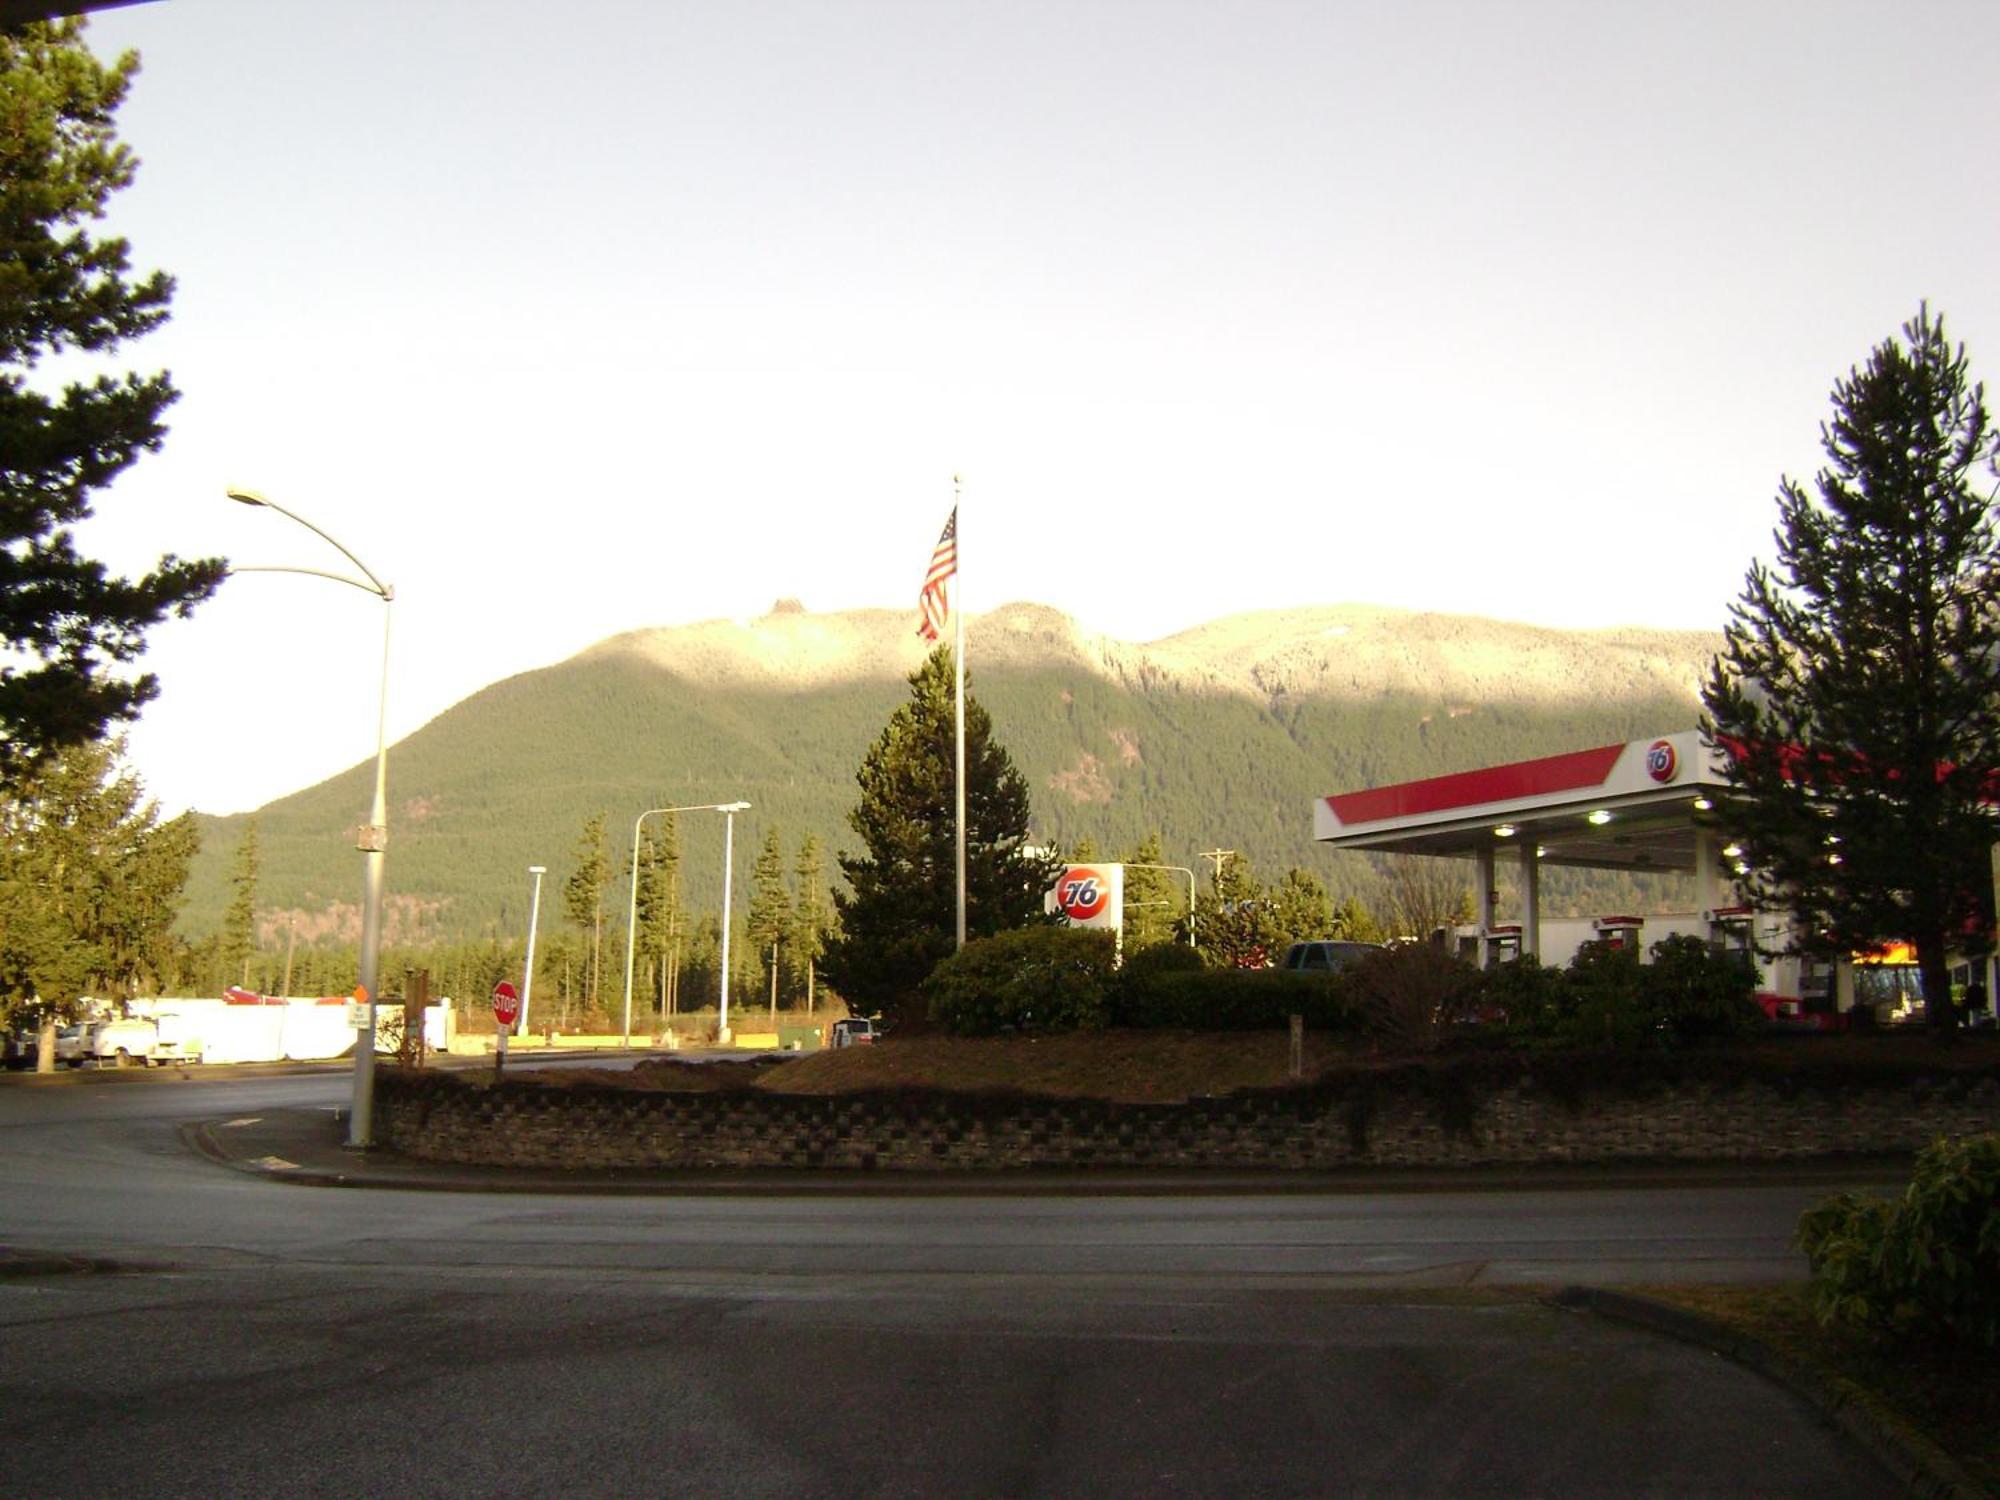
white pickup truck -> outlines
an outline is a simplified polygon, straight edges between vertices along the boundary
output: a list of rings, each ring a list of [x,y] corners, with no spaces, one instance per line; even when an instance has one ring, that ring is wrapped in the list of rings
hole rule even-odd
[[[98,1030],[92,1049],[100,1064],[111,1062],[118,1066],[183,1061],[200,1062],[203,1057],[203,1044],[178,1014],[163,1013],[150,1019],[134,1017],[107,1022]]]

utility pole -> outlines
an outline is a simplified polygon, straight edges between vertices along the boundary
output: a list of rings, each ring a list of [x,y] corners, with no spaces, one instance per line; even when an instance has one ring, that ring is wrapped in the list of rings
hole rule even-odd
[[[1196,856],[1214,863],[1214,880],[1219,886],[1222,876],[1222,872],[1227,859],[1237,856],[1237,851],[1218,848],[1214,850],[1201,852]]]

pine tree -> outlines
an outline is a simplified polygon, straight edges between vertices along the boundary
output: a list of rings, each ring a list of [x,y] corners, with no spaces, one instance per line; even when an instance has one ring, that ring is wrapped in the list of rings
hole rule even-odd
[[[1331,936],[1332,918],[1332,902],[1323,884],[1310,872],[1296,867],[1288,871],[1271,894],[1272,906],[1278,941],[1271,951],[1273,958],[1281,957],[1284,946],[1292,942],[1322,939]]]
[[[1809,944],[1843,954],[1899,939],[1915,944],[1932,1024],[1949,1025],[1948,949],[1985,950],[1992,938],[1990,853],[2000,828],[1990,784],[2000,764],[2000,570],[1990,496],[1974,490],[1975,475],[2000,469],[2000,449],[1979,386],[1969,383],[1967,358],[1926,307],[1832,389],[1833,419],[1821,429],[1828,465],[1815,478],[1816,500],[1789,477],[1780,486],[1775,568],[1753,561],[1704,693],[1705,730],[1734,751],[1728,775],[1737,792],[1718,807],[1719,826],[1745,850],[1740,882],[1760,903],[1793,910]]]
[[[577,865],[564,887],[564,908],[566,916],[577,927],[584,946],[581,966],[584,976],[583,1006],[587,1011],[596,1008],[601,962],[604,892],[610,875],[605,833],[606,813],[600,812],[587,819],[572,853]]]
[[[127,989],[142,956],[172,925],[195,843],[193,824],[184,818],[160,827],[155,804],[142,804],[139,783],[116,765],[122,745],[100,741],[63,750],[41,760],[0,797],[0,1024],[24,1019],[40,1027],[39,1067],[53,1069],[56,1025],[73,1017],[83,995]]]
[[[780,947],[792,921],[790,896],[786,888],[782,846],[778,828],[774,827],[768,831],[753,869],[753,887],[747,918],[747,931],[761,960],[767,964],[770,1014],[774,1026],[777,1016]]]
[[[1177,890],[1172,872],[1164,867],[1163,841],[1157,830],[1146,837],[1125,859],[1123,933],[1123,946],[1127,956],[1142,949],[1176,941],[1184,893]]]
[[[832,932],[832,912],[825,869],[819,843],[813,835],[807,834],[802,841],[795,870],[796,882],[790,943],[794,960],[802,971],[809,1020],[816,1009],[815,985],[816,968]]]
[[[259,844],[257,819],[253,817],[246,821],[237,845],[230,882],[232,897],[223,919],[219,956],[222,964],[222,981],[218,988],[249,983],[248,966],[255,947],[255,907],[259,874]]]
[[[646,957],[647,973],[652,977],[646,988],[660,1002],[662,1023],[671,1012],[671,993],[683,919],[680,891],[680,857],[677,825],[673,815],[668,813],[657,837],[650,830],[643,834],[639,857],[639,883],[636,918],[638,950]]]
[[[1388,934],[1379,919],[1359,897],[1350,895],[1339,904],[1333,913],[1329,932],[1331,937],[1337,940],[1378,943],[1386,940]]]
[[[1254,876],[1249,861],[1239,855],[1226,855],[1217,861],[1210,890],[1203,892],[1197,904],[1198,949],[1212,966],[1258,968],[1276,961],[1284,937],[1271,896]]]
[[[834,894],[841,931],[828,945],[824,966],[829,979],[854,1010],[880,1010],[893,1021],[919,1015],[917,987],[936,963],[954,950],[956,921],[954,674],[950,648],[941,646],[910,679],[910,698],[896,710],[857,772],[862,798],[848,818],[865,852],[838,858],[851,890]],[[965,704],[967,857],[966,921],[969,938],[1012,929],[1041,919],[1042,896],[1054,879],[1054,862],[1026,854],[1030,813],[1027,784],[994,738],[990,717],[968,690]]]
[[[94,741],[112,724],[131,719],[158,691],[155,677],[124,670],[143,653],[145,630],[211,596],[225,574],[221,559],[185,563],[169,555],[141,579],[121,579],[77,550],[74,528],[93,515],[92,497],[166,434],[160,416],[177,395],[167,375],[78,378],[53,397],[30,379],[41,363],[107,355],[165,322],[174,283],[162,273],[131,281],[128,242],[86,232],[134,176],[137,160],[115,134],[114,116],[139,65],[134,53],[106,68],[83,46],[81,21],[65,20],[0,27],[0,579],[0,778],[11,776],[51,749]]]

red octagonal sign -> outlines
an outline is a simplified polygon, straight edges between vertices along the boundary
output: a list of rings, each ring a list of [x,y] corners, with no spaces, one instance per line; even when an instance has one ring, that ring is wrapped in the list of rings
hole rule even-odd
[[[495,985],[492,997],[492,1005],[496,1022],[503,1026],[512,1026],[519,1013],[519,997],[516,988],[511,982],[503,980]]]

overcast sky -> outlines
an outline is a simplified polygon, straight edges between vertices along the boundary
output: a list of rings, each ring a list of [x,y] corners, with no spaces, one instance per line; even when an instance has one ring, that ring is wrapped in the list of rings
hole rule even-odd
[[[183,392],[168,443],[105,496],[88,543],[127,569],[169,550],[250,565],[340,566],[306,530],[223,499],[226,485],[257,487],[335,535],[397,589],[388,722],[395,739],[487,684],[632,628],[759,614],[784,595],[817,609],[909,607],[962,472],[964,596],[972,612],[1032,599],[1134,641],[1249,609],[1358,601],[1561,625],[1719,628],[1752,556],[1768,552],[1779,476],[1813,472],[1830,384],[1929,300],[2000,383],[2000,198],[1993,88],[2000,4],[1897,3],[727,4],[163,0],[97,16],[92,46],[144,55],[120,128],[145,163],[110,224],[180,283],[171,327],[126,351],[128,367],[170,367]],[[164,693],[132,735],[134,765],[169,809],[247,810],[373,755],[382,608],[364,594],[307,578],[246,576],[155,640]]]

